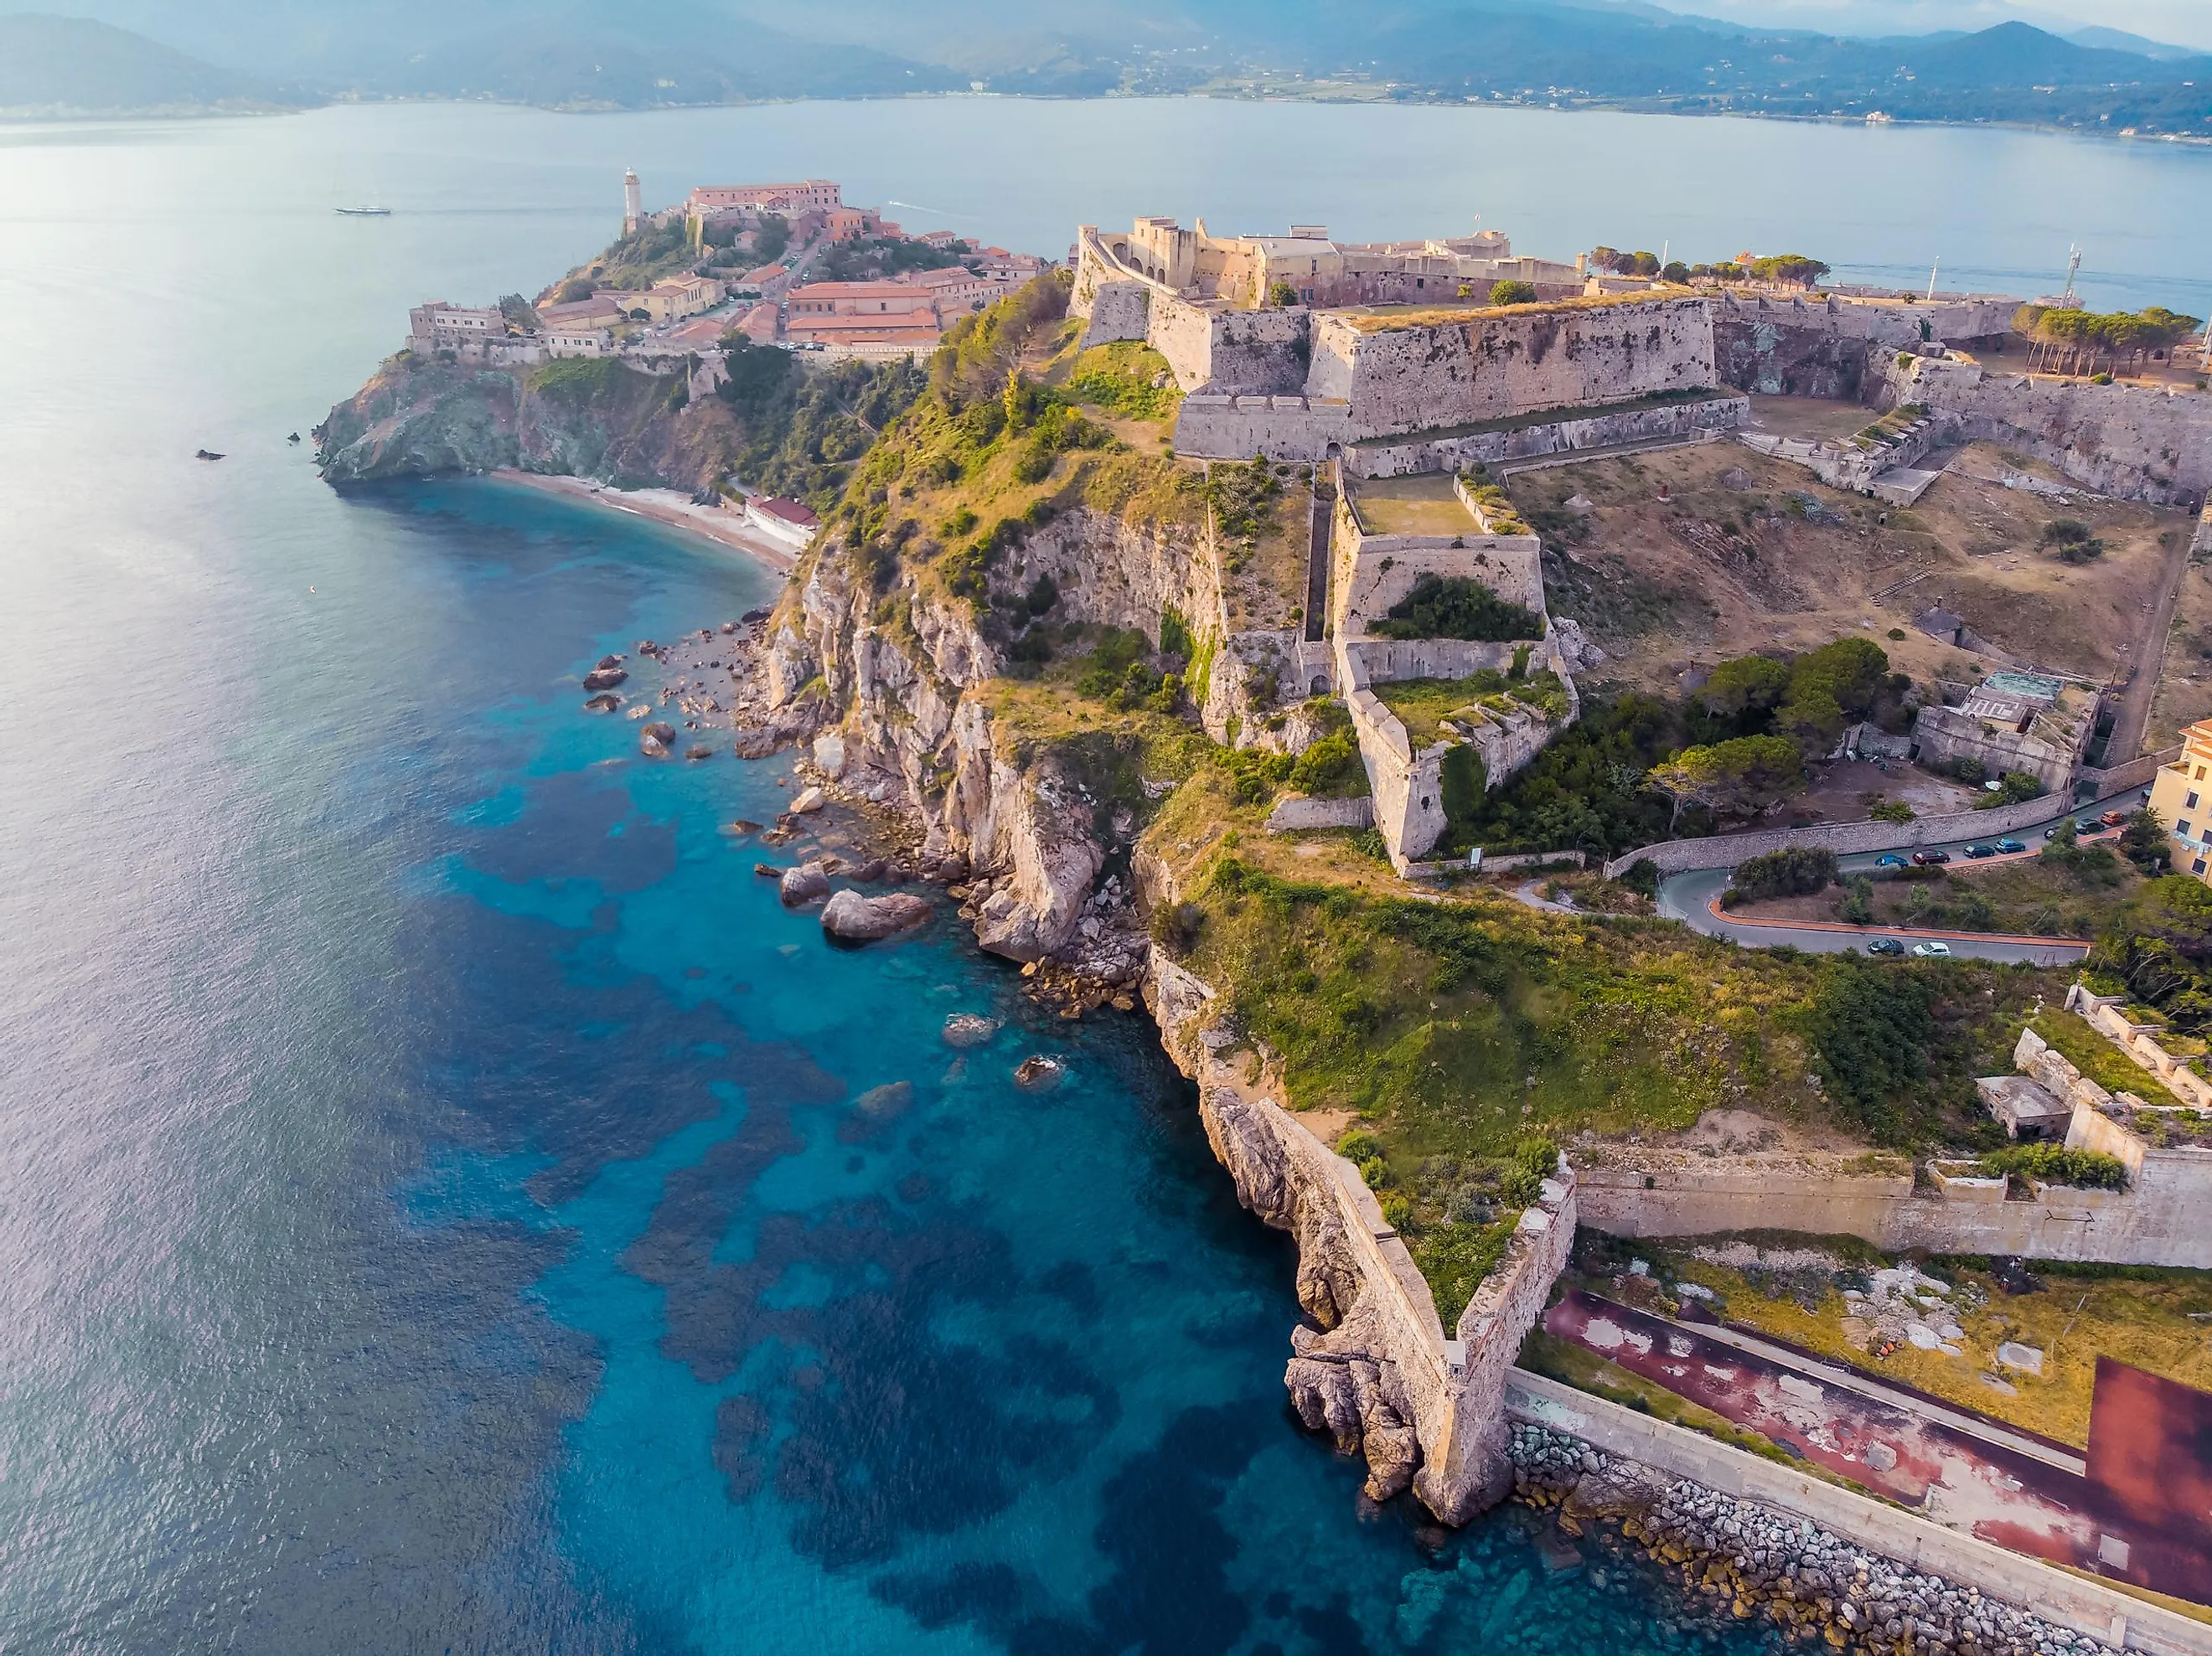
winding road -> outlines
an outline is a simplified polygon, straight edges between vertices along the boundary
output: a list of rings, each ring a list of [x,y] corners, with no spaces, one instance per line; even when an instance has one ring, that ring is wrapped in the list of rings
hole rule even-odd
[[[1876,937],[1895,937],[1909,945],[1918,941],[1940,940],[1948,944],[1954,956],[2054,966],[2080,960],[2088,950],[2087,942],[1970,932],[1752,919],[1718,910],[1717,900],[1729,883],[1729,870],[1688,871],[1663,880],[1658,893],[1658,913],[1703,932],[1749,946],[1771,947],[1785,944],[1812,952],[1856,952]],[[2084,804],[2009,834],[1944,842],[1936,846],[1899,846],[1839,857],[1839,870],[1845,874],[1870,870],[1882,854],[1910,855],[1913,850],[1943,849],[1960,862],[1965,846],[2011,836],[2027,844],[2026,852],[1968,863],[1967,867],[2025,859],[2039,854],[2044,831],[2066,816],[2092,820],[2105,810],[2138,804],[2142,790],[2131,788]],[[2116,839],[2117,830],[2103,830],[2082,837],[2083,841]]]

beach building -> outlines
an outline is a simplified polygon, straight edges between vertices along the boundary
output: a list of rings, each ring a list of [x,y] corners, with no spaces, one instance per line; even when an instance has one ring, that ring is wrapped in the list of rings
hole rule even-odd
[[[2149,806],[2167,830],[2172,869],[2212,885],[2212,719],[2191,725],[2183,733],[2183,752],[2178,760],[2161,767],[2153,780]]]
[[[784,497],[753,495],[746,499],[744,514],[746,523],[781,545],[802,551],[820,527],[817,516],[803,504]]]

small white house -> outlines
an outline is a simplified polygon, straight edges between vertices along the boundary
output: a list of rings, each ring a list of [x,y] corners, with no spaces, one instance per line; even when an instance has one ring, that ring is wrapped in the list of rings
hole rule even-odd
[[[799,502],[783,497],[753,495],[745,500],[744,521],[780,543],[801,550],[811,541],[820,525],[817,514]]]

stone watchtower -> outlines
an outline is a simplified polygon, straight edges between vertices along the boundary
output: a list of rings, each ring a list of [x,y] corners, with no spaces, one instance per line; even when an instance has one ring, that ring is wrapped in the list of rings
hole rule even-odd
[[[623,233],[625,236],[635,235],[642,221],[641,181],[633,169],[626,171],[623,184],[624,206]]]

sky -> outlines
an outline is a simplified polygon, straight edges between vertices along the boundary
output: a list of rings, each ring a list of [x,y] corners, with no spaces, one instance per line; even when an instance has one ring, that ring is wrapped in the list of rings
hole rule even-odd
[[[2038,0],[2037,3],[2012,4],[2004,0],[1660,0],[1672,9],[1751,24],[1798,27],[1853,34],[1912,34],[1946,29],[1978,29],[2016,18],[2059,33],[2093,25],[2120,29],[2171,44],[2212,50],[2212,0]]]

